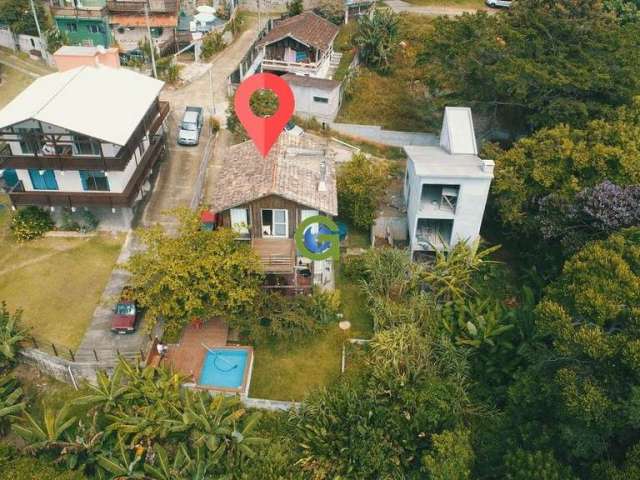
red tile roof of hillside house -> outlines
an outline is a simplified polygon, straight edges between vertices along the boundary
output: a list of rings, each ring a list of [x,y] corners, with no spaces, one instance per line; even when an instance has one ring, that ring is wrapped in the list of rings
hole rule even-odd
[[[146,27],[145,15],[112,15],[110,17],[110,23],[113,24],[130,27]],[[175,28],[177,25],[177,15],[153,14],[149,14],[149,27],[171,27]]]
[[[302,43],[321,50],[327,50],[334,40],[338,33],[339,27],[310,11],[306,11],[298,15],[288,18],[277,23],[272,30],[259,41],[257,45],[261,46],[275,42],[289,36],[294,38]]]

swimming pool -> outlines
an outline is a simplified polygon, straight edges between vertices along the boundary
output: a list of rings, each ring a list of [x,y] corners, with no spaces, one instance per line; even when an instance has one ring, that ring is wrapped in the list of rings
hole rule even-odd
[[[250,348],[244,347],[220,347],[208,349],[202,367],[199,380],[199,385],[212,388],[236,391],[243,393],[248,390],[248,385],[249,372],[251,368],[252,353]]]

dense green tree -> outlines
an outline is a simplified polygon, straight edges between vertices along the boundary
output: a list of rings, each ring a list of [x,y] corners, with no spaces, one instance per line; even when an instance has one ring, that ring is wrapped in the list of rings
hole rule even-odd
[[[359,229],[367,230],[373,225],[376,215],[376,210],[388,183],[388,175],[386,165],[377,161],[369,159],[363,154],[354,154],[351,161],[346,163],[339,168],[337,175],[338,205],[340,213],[344,218],[350,221],[353,226]]]
[[[540,130],[531,136],[520,140],[510,149],[505,151],[491,147],[486,152],[495,157],[497,166],[495,182],[492,187],[492,197],[502,223],[522,237],[539,236],[541,220],[540,215],[541,200],[552,195],[556,201],[572,203],[576,195],[582,190],[608,180],[620,186],[640,183],[640,99],[636,99],[632,105],[620,108],[609,120],[593,120],[580,129],[564,125]]]
[[[29,0],[0,0],[0,22],[8,25],[14,34],[25,34],[34,36],[38,36],[38,33]],[[43,33],[49,28],[50,24],[48,18],[45,14],[43,3],[34,1],[35,6],[40,28]]]
[[[394,55],[398,47],[398,28],[399,20],[397,15],[390,10],[375,10],[372,17],[366,16],[361,17],[358,22],[358,28],[353,40],[354,44],[359,48],[359,55],[364,64],[381,73],[385,73],[389,72]]]
[[[292,0],[286,3],[287,11],[288,16],[293,16],[301,14],[304,10],[304,7],[303,0]]]
[[[452,344],[443,338],[426,338],[417,327],[407,324],[379,333],[373,340],[362,374],[313,395],[307,400],[296,417],[301,453],[300,466],[314,478],[398,478],[413,479],[424,478],[428,471],[436,478],[466,478],[473,456],[463,429],[467,421],[478,413],[471,404],[467,392],[467,361]],[[451,443],[451,435],[457,436],[457,446]],[[456,476],[446,477],[448,471]]]
[[[218,315],[240,313],[250,308],[257,297],[262,279],[261,266],[255,253],[246,245],[235,241],[235,233],[228,229],[221,229],[211,232],[202,230],[198,215],[186,210],[176,210],[180,223],[178,235],[170,235],[159,226],[142,230],[138,233],[146,249],[132,256],[125,267],[132,273],[131,282],[138,302],[146,309],[148,317],[153,321],[163,318],[175,329],[185,325],[195,317],[205,319]]]
[[[640,89],[640,57],[631,54],[640,36],[640,22],[623,22],[603,9],[602,0],[518,0],[507,15],[480,14],[436,18],[434,31],[425,43],[421,61],[425,65],[426,79],[434,100],[442,103],[463,102],[492,116],[497,115],[505,127],[515,132],[564,123],[580,127],[592,119],[607,115],[613,108],[630,102]]]

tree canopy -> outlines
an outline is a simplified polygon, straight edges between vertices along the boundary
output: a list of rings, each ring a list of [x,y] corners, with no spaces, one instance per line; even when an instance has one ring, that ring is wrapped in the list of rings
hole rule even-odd
[[[503,127],[513,131],[529,131],[562,123],[583,127],[590,119],[605,117],[613,108],[630,102],[640,89],[640,56],[629,54],[637,48],[637,40],[640,36],[640,22],[622,22],[603,8],[602,0],[517,0],[507,14],[498,15],[479,14],[437,18],[433,32],[425,43],[421,59],[429,68],[425,70],[427,83],[435,100],[442,103],[461,102],[500,119]]]
[[[195,317],[206,319],[216,315],[239,314],[252,306],[258,295],[262,279],[262,268],[258,258],[249,246],[236,241],[234,232],[228,229],[219,229],[212,232],[202,230],[198,215],[186,210],[177,210],[176,214],[181,221],[177,236],[170,235],[158,226],[139,231],[140,238],[146,249],[132,256],[125,267],[132,273],[131,284],[141,306],[147,309],[147,315],[153,320],[162,318],[178,329]]]

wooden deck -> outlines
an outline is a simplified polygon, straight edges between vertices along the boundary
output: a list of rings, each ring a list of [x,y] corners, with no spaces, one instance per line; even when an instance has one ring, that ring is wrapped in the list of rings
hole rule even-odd
[[[199,328],[192,326],[186,327],[178,345],[170,345],[167,353],[163,361],[166,364],[171,365],[174,370],[190,377],[197,383],[205,356],[207,351],[203,344],[210,348],[225,346],[227,342],[228,332],[228,326],[220,319],[212,319]]]
[[[277,239],[255,238],[252,241],[252,247],[261,260],[265,272],[270,273],[292,273],[295,263],[295,257],[296,251],[294,239]]]

